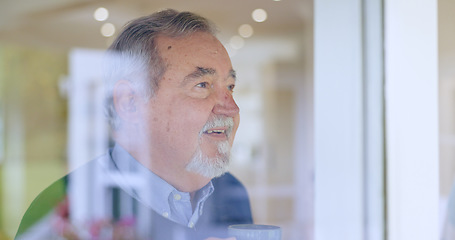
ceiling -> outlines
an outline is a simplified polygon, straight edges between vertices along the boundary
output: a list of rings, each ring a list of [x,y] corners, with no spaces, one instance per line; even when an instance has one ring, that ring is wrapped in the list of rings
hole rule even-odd
[[[213,21],[219,27],[221,39],[236,35],[239,26],[246,23],[250,24],[254,30],[253,37],[282,36],[293,36],[297,32],[301,32],[306,22],[312,21],[312,0],[283,0],[279,1],[269,0],[202,0],[198,1],[180,0],[66,0],[0,0],[0,41],[31,45],[48,46],[59,48],[84,47],[95,48],[105,48],[111,39],[101,36],[100,29],[103,23],[93,19],[93,11],[99,7],[106,7],[109,11],[109,17],[106,21],[114,24],[117,30],[130,20],[165,8],[193,11]],[[252,20],[251,13],[256,8],[266,9],[269,18],[263,23],[257,23]]]

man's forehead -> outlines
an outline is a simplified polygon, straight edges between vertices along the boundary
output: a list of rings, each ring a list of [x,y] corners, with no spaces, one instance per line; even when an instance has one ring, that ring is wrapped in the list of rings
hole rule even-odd
[[[231,62],[229,56],[220,41],[210,33],[199,32],[180,38],[173,38],[165,36],[160,36],[157,40],[157,46],[159,50],[159,53],[167,66],[169,70],[173,71],[177,70],[185,74],[185,80],[199,78],[205,76],[215,76],[221,79],[236,79],[236,73],[232,68]]]

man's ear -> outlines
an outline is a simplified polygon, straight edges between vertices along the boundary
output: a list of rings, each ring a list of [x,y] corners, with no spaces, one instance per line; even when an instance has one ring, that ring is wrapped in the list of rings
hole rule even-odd
[[[115,85],[113,89],[113,100],[116,112],[120,118],[124,121],[128,123],[132,123],[134,124],[138,122],[140,118],[140,107],[138,106],[141,100],[139,95],[134,89],[129,81],[123,80],[119,80]]]

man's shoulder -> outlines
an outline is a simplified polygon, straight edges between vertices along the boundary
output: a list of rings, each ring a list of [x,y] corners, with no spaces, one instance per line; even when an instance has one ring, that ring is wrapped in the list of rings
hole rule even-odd
[[[219,177],[213,179],[212,181],[214,185],[225,184],[232,185],[236,185],[244,187],[243,186],[243,185],[238,178],[237,178],[229,172],[226,172],[226,173]]]
[[[233,175],[228,172],[223,175],[212,180],[215,190],[215,192],[221,193],[223,195],[235,195],[244,197],[248,195],[245,187],[241,181]],[[216,189],[223,189],[223,191],[216,191]]]
[[[212,221],[218,223],[226,223],[226,225],[252,223],[252,218],[249,197],[245,186],[234,176],[230,173],[226,173],[220,177],[213,179],[212,182],[214,186],[214,191],[213,195],[209,200],[208,206],[215,212]]]
[[[212,182],[216,191],[217,188],[221,188],[224,190],[221,192],[226,192],[226,194],[232,194],[232,191],[239,191],[243,193],[241,194],[247,194],[246,189],[244,185],[239,179],[229,172],[226,172],[225,174],[219,177],[212,179]]]

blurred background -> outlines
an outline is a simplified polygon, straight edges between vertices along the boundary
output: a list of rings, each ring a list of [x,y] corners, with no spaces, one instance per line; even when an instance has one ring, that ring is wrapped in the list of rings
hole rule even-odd
[[[342,82],[347,77],[339,76],[336,67],[314,72],[314,62],[323,58],[313,52],[317,46],[325,47],[343,43],[344,36],[351,33],[337,28],[333,37],[318,42],[322,21],[333,16],[333,23],[345,21],[335,17],[340,12],[350,16],[349,0],[332,3],[322,0],[255,0],[241,1],[203,0],[197,1],[175,0],[39,0],[0,0],[0,239],[12,239],[23,214],[34,198],[47,186],[79,165],[103,153],[103,145],[92,144],[104,140],[93,133],[102,132],[105,127],[96,111],[100,74],[89,62],[97,60],[123,26],[130,20],[166,8],[193,11],[210,19],[219,27],[219,38],[228,51],[238,75],[238,82],[234,96],[241,110],[241,122],[233,149],[232,172],[248,187],[256,223],[280,225],[283,229],[283,240],[332,239],[322,237],[314,223],[326,223],[317,219],[330,219],[345,203],[344,195],[355,196],[360,188],[359,213],[345,207],[346,222],[351,222],[351,215],[360,214],[362,233],[353,238],[340,235],[338,239],[387,239],[388,203],[387,184],[387,169],[385,108],[381,103],[384,99],[384,44],[384,1],[368,1],[379,3],[373,10],[378,16],[377,34],[371,42],[379,42],[378,53],[372,57],[378,61],[377,87],[373,92],[378,94],[378,105],[370,105],[367,97],[374,94],[365,90],[364,97],[356,99],[365,104],[362,111],[366,119],[373,116],[379,120],[378,124],[363,124],[346,130],[347,138],[336,138],[337,131],[322,132],[323,127],[343,128],[345,121],[343,109],[333,109],[328,113],[314,110],[324,108],[320,92],[332,88],[339,91],[356,89],[356,85]],[[442,233],[447,216],[447,206],[455,176],[455,27],[455,2],[451,0],[438,0],[437,4],[438,56],[438,129],[439,149],[433,161],[438,163],[439,228]],[[350,136],[358,134],[357,128],[374,135],[377,153],[374,157],[359,154],[359,162],[343,161],[343,156],[324,163],[324,153],[337,154],[337,149],[325,148],[319,141],[342,140],[334,144],[349,146],[357,144]],[[323,185],[325,179],[332,185],[335,196],[324,203],[324,195],[316,195]],[[340,85],[319,85],[318,79],[325,72],[333,72],[332,81],[340,80]],[[345,177],[358,176],[351,184],[338,189],[336,183],[345,181],[332,176],[344,170]],[[344,66],[354,58],[334,59],[335,65]],[[359,144],[359,151],[371,152],[372,146]],[[72,154],[76,151],[83,151],[86,157],[77,159]],[[330,118],[330,127],[314,119]],[[414,85],[410,85],[401,94],[405,100],[408,89],[412,93]],[[325,212],[314,206],[322,202]],[[340,53],[328,51],[326,58]],[[336,96],[327,104],[340,102]],[[376,115],[367,112],[368,107],[376,111]],[[348,106],[355,106],[359,101],[348,102]],[[316,171],[318,166],[329,171]],[[367,69],[366,63],[358,69]],[[357,42],[347,41],[355,47]],[[339,230],[326,229],[335,233]]]

